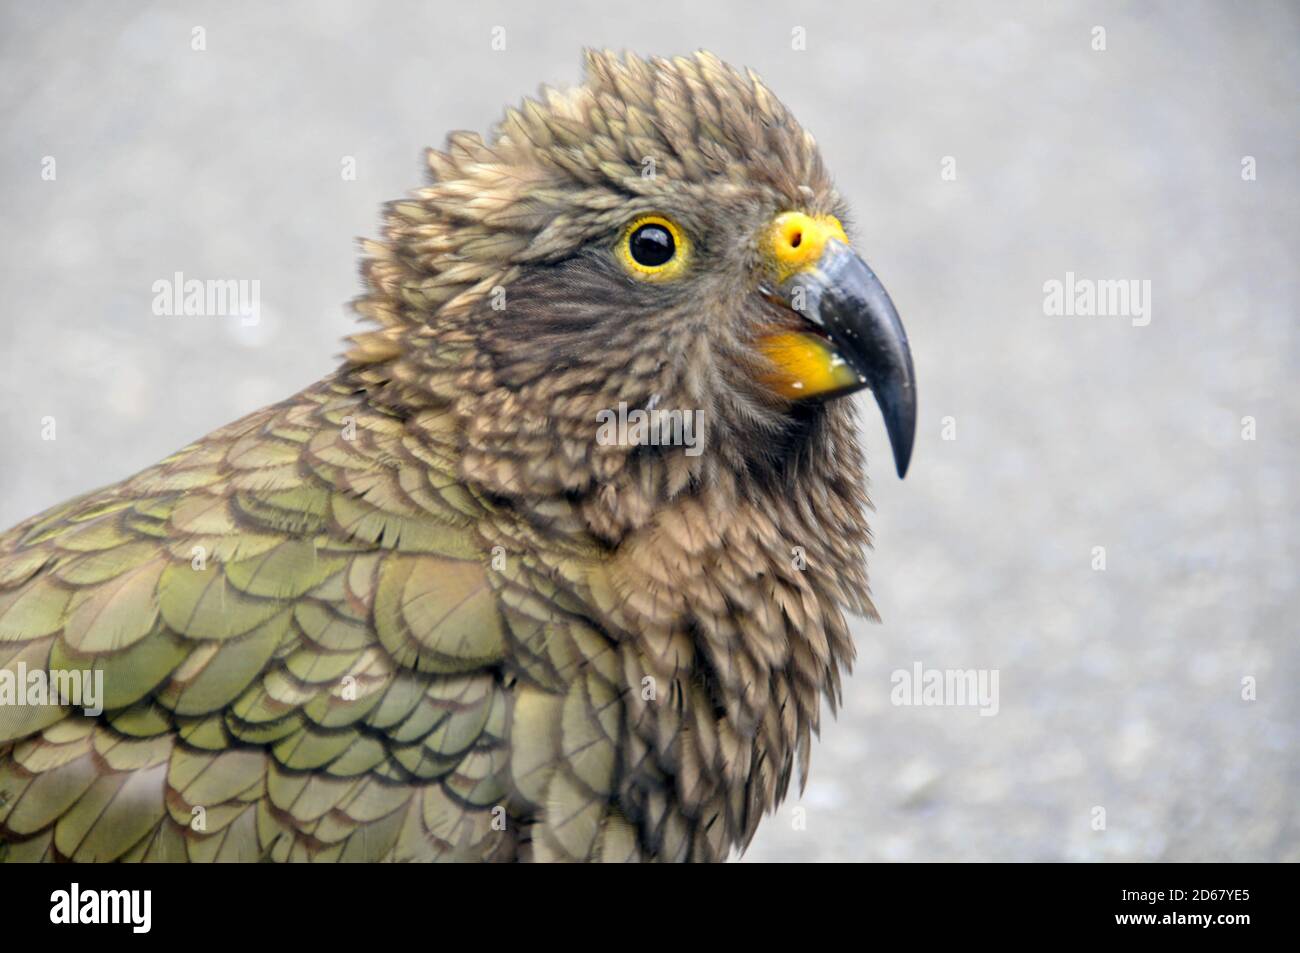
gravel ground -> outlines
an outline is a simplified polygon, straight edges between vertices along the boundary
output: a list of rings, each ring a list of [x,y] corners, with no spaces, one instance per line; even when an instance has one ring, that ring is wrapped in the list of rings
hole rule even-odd
[[[541,82],[575,82],[584,44],[671,55],[703,47],[757,70],[817,136],[842,191],[856,204],[856,241],[891,291],[911,335],[923,405],[909,478],[895,480],[878,414],[864,413],[878,510],[872,578],[884,625],[860,627],[859,660],[838,719],[827,719],[806,791],[762,827],[747,860],[1300,860],[1297,600],[1297,312],[1300,182],[1296,129],[1300,14],[1294,4],[934,4],[718,5],[661,0],[652,4],[384,4],[6,5],[0,16],[0,283],[7,297],[0,323],[0,526],[142,467],[222,423],[305,385],[331,368],[357,286],[353,237],[375,233],[379,203],[420,184],[420,150],[454,128],[482,129]],[[152,282],[174,274],[260,279],[262,320],[155,318]],[[892,705],[892,672],[924,668],[998,673],[997,715],[966,707]],[[1076,278],[1150,281],[1149,309],[1135,316],[1047,316],[1044,283]],[[505,50],[492,50],[493,27],[504,27]],[[41,439],[50,416],[58,439]]]

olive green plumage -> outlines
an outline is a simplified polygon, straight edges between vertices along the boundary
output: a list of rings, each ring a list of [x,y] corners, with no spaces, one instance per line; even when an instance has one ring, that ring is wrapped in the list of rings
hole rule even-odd
[[[324,381],[224,428],[133,477],[44,513],[0,536],[0,668],[102,670],[106,701],[98,717],[55,705],[0,705],[0,850],[6,860],[717,860],[744,845],[806,763],[823,698],[834,700],[853,651],[844,611],[871,612],[861,554],[868,540],[862,467],[851,410],[837,403],[802,414],[754,389],[743,295],[724,276],[750,267],[741,236],[784,207],[844,214],[811,140],[761,84],[707,56],[661,62],[590,53],[586,85],[510,112],[494,138],[457,134],[429,159],[432,184],[389,208],[383,241],[367,244],[367,293],[357,308],[375,327],[356,336],[345,366]],[[630,286],[599,256],[631,214],[666,209],[696,230],[698,283],[679,289]],[[710,409],[709,452],[595,445],[596,410],[649,402]],[[659,155],[658,178],[643,177],[643,155]]]
[[[446,472],[407,450],[396,418],[366,411],[346,389],[325,384],[228,427],[123,484],[57,509],[10,532],[1,557],[0,651],[8,668],[23,658],[34,668],[102,669],[106,712],[97,720],[54,706],[0,707],[0,736],[10,747],[0,764],[1,819],[8,834],[31,838],[9,845],[9,858],[136,859],[420,859],[481,846],[504,791],[506,709],[502,677],[492,669],[504,656],[502,624],[471,527],[485,505]],[[498,835],[483,854],[510,854],[510,837]]]

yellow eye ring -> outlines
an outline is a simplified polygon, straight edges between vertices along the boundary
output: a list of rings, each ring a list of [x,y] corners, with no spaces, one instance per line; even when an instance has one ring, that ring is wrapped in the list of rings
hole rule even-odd
[[[649,281],[665,280],[678,276],[686,266],[691,250],[690,242],[680,227],[670,220],[660,215],[644,215],[635,219],[624,229],[617,247],[617,254],[625,269],[636,278]]]

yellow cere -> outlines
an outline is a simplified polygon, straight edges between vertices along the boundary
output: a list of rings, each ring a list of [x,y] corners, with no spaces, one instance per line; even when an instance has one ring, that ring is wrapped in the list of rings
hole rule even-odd
[[[848,239],[841,222],[832,214],[812,216],[802,212],[792,211],[780,214],[773,222],[768,232],[767,251],[773,263],[778,284],[784,282],[792,275],[806,268],[813,267],[820,258],[827,242],[836,238],[848,245]]]
[[[661,215],[650,214],[637,217],[624,229],[617,247],[617,256],[630,274],[639,279],[650,281],[670,280],[681,274],[688,264],[691,254],[691,243],[685,233],[676,223]],[[670,259],[660,265],[645,265],[635,259],[631,251],[631,240],[636,231],[646,225],[657,225],[663,227],[672,237],[675,249],[674,253]]]
[[[822,396],[860,386],[859,375],[851,369],[835,351],[830,342],[815,334],[796,331],[780,331],[764,336],[760,342],[760,348],[772,363],[772,369],[765,377],[765,383],[780,396],[790,400]]]

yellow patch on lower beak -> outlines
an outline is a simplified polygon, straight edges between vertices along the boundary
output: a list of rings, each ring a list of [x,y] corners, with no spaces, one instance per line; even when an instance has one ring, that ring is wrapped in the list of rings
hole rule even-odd
[[[792,400],[822,396],[861,386],[859,375],[838,355],[829,341],[818,335],[806,332],[783,330],[768,334],[760,340],[759,347],[773,367],[763,378],[765,384],[782,397]]]

